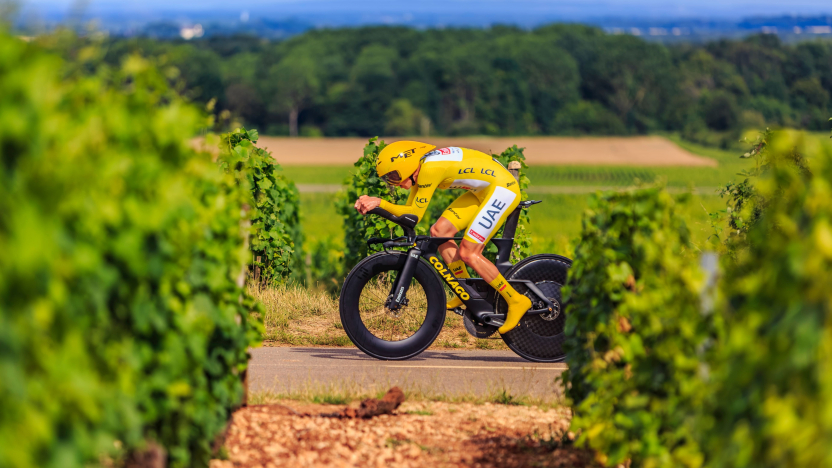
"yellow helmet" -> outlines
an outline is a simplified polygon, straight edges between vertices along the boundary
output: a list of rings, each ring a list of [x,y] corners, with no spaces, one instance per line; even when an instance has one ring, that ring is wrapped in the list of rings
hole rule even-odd
[[[377,162],[377,173],[389,183],[396,185],[400,184],[403,180],[412,175],[418,168],[421,157],[436,147],[430,144],[413,141],[397,141],[386,146],[379,154]]]

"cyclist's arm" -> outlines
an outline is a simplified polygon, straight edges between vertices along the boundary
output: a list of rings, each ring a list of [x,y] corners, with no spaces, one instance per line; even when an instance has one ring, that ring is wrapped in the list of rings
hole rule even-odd
[[[419,176],[419,185],[412,188],[407,201],[405,205],[398,205],[382,200],[380,204],[381,208],[397,216],[401,216],[405,214],[414,214],[418,219],[422,218],[437,187],[442,179],[442,172],[438,171],[422,171]],[[432,174],[432,172],[438,172],[438,174]]]

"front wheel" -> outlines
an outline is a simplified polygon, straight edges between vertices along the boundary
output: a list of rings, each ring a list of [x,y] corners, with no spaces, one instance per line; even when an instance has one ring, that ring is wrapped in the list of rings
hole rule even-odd
[[[416,356],[430,346],[439,334],[444,323],[446,302],[443,285],[433,270],[426,262],[419,259],[403,307],[396,311],[387,308],[390,292],[408,257],[404,252],[380,252],[364,259],[349,273],[343,285],[339,303],[341,322],[349,338],[360,350],[373,357],[385,360],[400,360]]]

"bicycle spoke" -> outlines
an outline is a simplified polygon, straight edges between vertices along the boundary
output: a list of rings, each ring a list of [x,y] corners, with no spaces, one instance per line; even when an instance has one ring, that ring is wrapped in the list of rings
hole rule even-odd
[[[370,290],[369,293],[375,297],[377,299],[383,304],[386,302],[387,297],[385,296],[384,298],[380,297],[376,291]]]
[[[368,316],[362,320],[365,322],[369,321],[377,317],[384,315],[389,315],[389,314],[386,310],[382,310],[382,311],[370,316]]]
[[[406,296],[407,304],[395,312],[386,308],[389,292],[395,283],[398,272],[390,271],[381,273],[367,283],[359,299],[359,313],[365,326],[375,336],[386,341],[397,341],[409,338],[419,330],[424,322],[427,312],[427,298],[418,281],[412,280]]]

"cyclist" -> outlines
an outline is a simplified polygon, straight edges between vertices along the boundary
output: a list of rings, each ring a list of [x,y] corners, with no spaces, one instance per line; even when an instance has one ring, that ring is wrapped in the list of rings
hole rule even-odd
[[[386,146],[380,153],[377,162],[377,173],[389,184],[411,190],[406,205],[395,205],[379,198],[362,195],[355,203],[355,208],[362,214],[379,207],[397,216],[412,214],[419,219],[423,216],[436,189],[466,189],[465,193],[450,204],[430,230],[431,237],[452,237],[463,228],[465,233],[459,246],[453,241],[447,241],[438,247],[440,254],[457,278],[469,278],[465,264],[472,268],[505,299],[509,307],[505,323],[498,331],[503,334],[513,329],[531,306],[531,300],[514,289],[499,272],[494,264],[482,255],[486,244],[520,202],[521,197],[517,181],[506,168],[487,154],[471,149],[451,147],[437,149],[434,145],[412,141],[398,141]],[[463,302],[456,296],[446,306],[451,309],[461,306]]]

